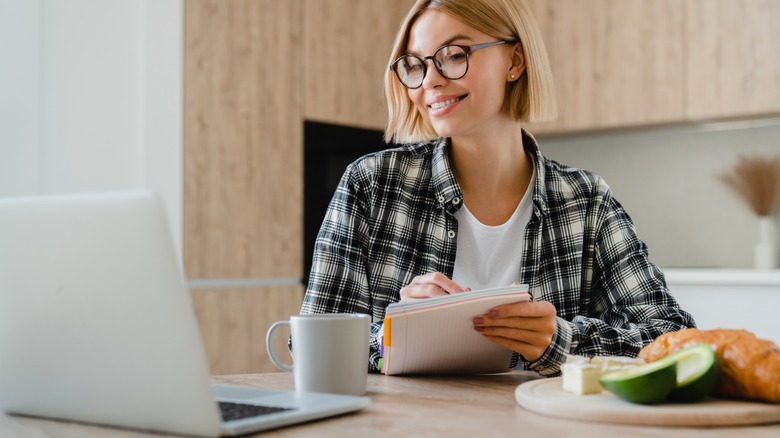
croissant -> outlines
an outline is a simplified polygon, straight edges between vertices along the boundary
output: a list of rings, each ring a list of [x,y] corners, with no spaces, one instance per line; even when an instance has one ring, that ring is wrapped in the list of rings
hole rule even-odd
[[[665,333],[640,351],[639,357],[649,362],[654,361],[683,348],[696,344],[707,344],[713,346],[721,369],[721,375],[714,391],[716,395],[727,397],[764,401],[774,403],[780,403],[780,348],[772,341],[757,338],[753,333],[743,330],[716,329],[711,330],[686,329],[675,332]]]

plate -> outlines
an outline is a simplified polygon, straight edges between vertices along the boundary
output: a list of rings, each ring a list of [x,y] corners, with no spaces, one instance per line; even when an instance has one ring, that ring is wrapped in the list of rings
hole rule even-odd
[[[654,405],[643,405],[627,402],[606,391],[599,394],[578,395],[562,390],[562,378],[552,378],[529,381],[519,385],[515,391],[515,397],[518,404],[524,408],[534,412],[555,417],[585,421],[639,425],[672,426],[737,426],[776,423],[780,422],[780,405],[709,397],[694,403],[666,403]]]

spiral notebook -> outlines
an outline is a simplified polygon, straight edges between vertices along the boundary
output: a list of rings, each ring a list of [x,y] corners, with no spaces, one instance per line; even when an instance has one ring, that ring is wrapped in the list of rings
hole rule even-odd
[[[512,351],[490,341],[473,328],[472,317],[487,313],[491,309],[500,305],[533,300],[526,285],[511,286],[467,292],[422,300],[395,303],[388,306],[385,316],[382,355],[382,372],[387,375],[412,374],[481,374],[505,372],[510,369]]]

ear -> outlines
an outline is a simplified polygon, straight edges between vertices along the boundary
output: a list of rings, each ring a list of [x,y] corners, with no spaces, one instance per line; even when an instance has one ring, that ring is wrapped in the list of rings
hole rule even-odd
[[[508,72],[507,73],[507,82],[513,82],[518,80],[526,70],[525,58],[522,47],[519,43],[515,45],[514,50],[512,56],[512,63]]]

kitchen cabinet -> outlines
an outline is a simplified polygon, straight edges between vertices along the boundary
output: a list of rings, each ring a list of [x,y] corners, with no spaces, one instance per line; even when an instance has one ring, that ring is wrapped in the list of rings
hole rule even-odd
[[[556,121],[532,126],[532,132],[562,132],[675,122],[683,119],[683,52],[682,48],[684,5],[676,0],[629,1],[621,0],[593,0],[585,2],[577,0],[528,0],[543,35],[555,81],[558,102],[559,116]]]
[[[750,117],[780,114],[780,2],[773,0],[555,0],[528,0],[542,33],[551,63],[557,91],[559,117],[556,121],[531,125],[531,131],[541,133],[560,133],[681,123],[704,119]],[[382,92],[382,79],[395,32],[413,1],[306,0],[304,10],[304,67],[306,86],[305,117],[311,120],[383,130],[385,119],[385,104]]]
[[[386,116],[383,81],[395,35],[402,21],[413,4],[414,0],[386,0],[378,1],[346,0],[305,0],[303,13],[304,29],[304,55],[301,61],[305,77],[305,116],[307,120],[367,128],[384,129]]]
[[[212,373],[274,371],[263,350],[265,329],[275,321],[299,312],[303,287],[295,282],[302,277],[303,182],[302,177],[302,75],[300,66],[302,1],[298,0],[188,0],[185,4],[184,264],[189,280],[210,280],[218,284],[213,289],[192,291]],[[280,288],[251,286],[277,283],[281,280],[294,283]],[[219,282],[244,285],[239,288],[219,286]]]
[[[683,58],[682,41],[684,5],[676,0],[633,1],[603,0],[583,2],[576,0],[529,0],[529,4],[541,28],[552,66],[558,95],[559,117],[556,122],[534,125],[534,132],[556,132],[677,121],[683,119]],[[385,104],[382,92],[382,81],[394,35],[413,1],[356,2],[352,0],[307,0],[304,10],[305,32],[306,118],[313,120],[355,126],[383,129],[385,121]]]
[[[202,289],[192,290],[193,305],[199,322],[204,346],[212,375],[238,374],[276,372],[280,370],[269,360],[266,350],[265,335],[270,325],[279,320],[287,320],[291,314],[298,314],[303,294],[303,285],[281,286],[234,288]],[[277,336],[275,347],[277,352],[282,353],[287,349],[286,336]]]
[[[302,129],[302,76],[298,55],[301,49],[301,1],[252,0],[226,1],[189,0],[185,9],[185,90],[184,259],[187,275],[193,279],[281,277],[300,277],[302,273]]]
[[[686,117],[692,120],[714,118],[745,117],[757,114],[780,113],[780,0],[687,0],[685,4],[686,28],[686,89]]]

